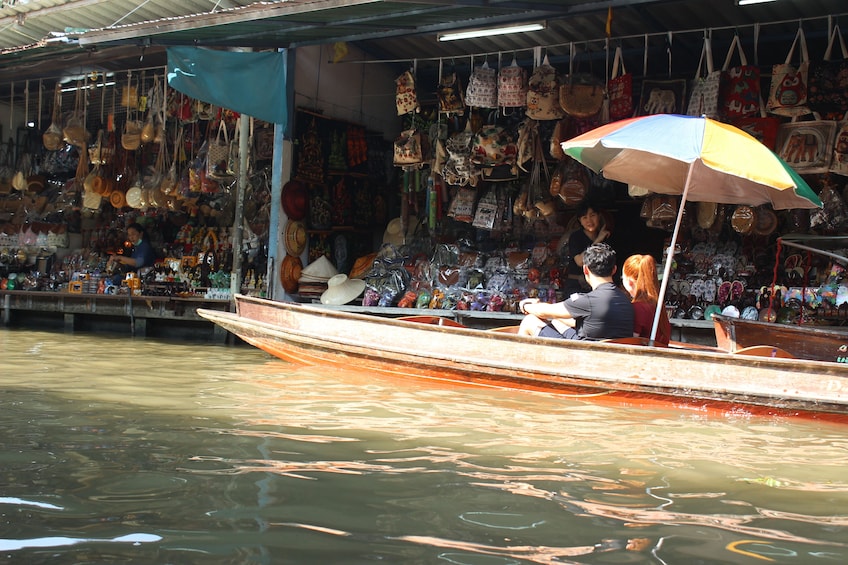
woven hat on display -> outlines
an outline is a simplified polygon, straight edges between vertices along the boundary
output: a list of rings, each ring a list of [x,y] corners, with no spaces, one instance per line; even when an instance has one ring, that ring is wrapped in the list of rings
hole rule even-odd
[[[285,184],[282,190],[282,206],[285,213],[290,220],[298,221],[303,219],[307,214],[309,198],[308,191],[304,184],[296,180],[291,180]]]
[[[302,269],[302,262],[299,257],[291,255],[287,255],[281,265],[281,271],[280,273],[281,283],[286,292],[293,293],[298,290],[298,281],[300,277]]]
[[[306,247],[307,241],[307,235],[304,223],[299,221],[289,221],[286,226],[284,234],[284,243],[288,254],[298,256],[302,254]]]
[[[372,253],[367,255],[357,258],[350,272],[349,277],[355,279],[363,278],[371,269],[377,257],[378,253]]]
[[[388,224],[383,236],[383,243],[390,243],[398,247],[404,244],[408,238],[412,236],[418,227],[418,219],[411,215],[408,219],[408,224],[406,232],[407,237],[404,236],[402,225],[402,218],[398,217],[391,220]]]
[[[336,268],[325,255],[321,255],[318,259],[307,265],[302,271],[300,278],[310,281],[317,282],[327,281],[334,276],[339,274]]]
[[[738,205],[734,211],[731,218],[731,226],[736,232],[745,235],[750,234],[753,230],[755,219],[755,212],[753,208],[746,205]]]
[[[123,191],[117,190],[110,193],[109,200],[114,208],[119,209],[123,208],[127,206],[126,197]]]
[[[778,218],[773,210],[766,208],[758,208],[755,213],[755,220],[753,230],[755,234],[762,236],[767,236],[772,234],[777,229],[778,223]]]
[[[697,207],[697,225],[703,229],[708,229],[712,227],[718,215],[718,204],[710,202],[698,202]]]
[[[366,285],[364,281],[360,279],[350,279],[344,274],[338,274],[329,279],[327,289],[321,296],[321,303],[331,305],[341,305],[346,304],[357,298],[364,290]]]

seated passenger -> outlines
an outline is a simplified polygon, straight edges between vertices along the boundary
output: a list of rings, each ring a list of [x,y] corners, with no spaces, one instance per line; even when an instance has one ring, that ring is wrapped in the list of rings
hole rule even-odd
[[[610,246],[604,243],[591,244],[584,252],[582,270],[586,281],[592,290],[587,293],[575,293],[563,301],[552,304],[541,302],[536,299],[525,299],[520,302],[521,311],[528,315],[522,320],[518,333],[524,335],[570,339],[599,339],[633,337],[633,309],[629,297],[613,283],[613,276],[616,270],[616,253]]]
[[[648,255],[632,255],[625,261],[622,271],[622,284],[632,297],[634,316],[634,324],[633,335],[650,338],[659,296],[659,285],[654,257]],[[657,344],[668,345],[671,333],[671,326],[664,307],[661,307],[660,317],[655,340]]]

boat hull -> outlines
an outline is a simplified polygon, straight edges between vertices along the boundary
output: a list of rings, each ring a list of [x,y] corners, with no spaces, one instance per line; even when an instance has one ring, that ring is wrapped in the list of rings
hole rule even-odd
[[[687,403],[710,401],[811,412],[845,414],[848,410],[848,366],[813,361],[735,355],[709,350],[687,350],[601,342],[556,340],[383,318],[237,295],[237,313],[199,310],[199,314],[275,357],[296,363],[339,366],[393,375],[433,379],[515,389],[591,395],[617,394],[658,396]]]
[[[805,326],[797,326],[748,320],[718,315],[713,318],[718,348],[732,353],[744,348],[760,345],[769,345],[785,350],[797,358],[823,361],[833,363],[848,363],[848,331],[844,330]]]

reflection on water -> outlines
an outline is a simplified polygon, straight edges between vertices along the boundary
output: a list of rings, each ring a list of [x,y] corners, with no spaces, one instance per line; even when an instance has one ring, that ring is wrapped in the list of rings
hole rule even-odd
[[[288,365],[255,349],[1,329],[0,334],[1,434],[0,561],[27,563],[433,563],[481,565],[531,563],[845,563],[848,554],[848,426],[816,421],[620,405],[603,401],[435,384]]]

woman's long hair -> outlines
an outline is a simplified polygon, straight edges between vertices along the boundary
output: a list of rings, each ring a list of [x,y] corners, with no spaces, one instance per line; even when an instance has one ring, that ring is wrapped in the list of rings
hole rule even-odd
[[[657,304],[659,297],[659,282],[657,276],[655,259],[650,255],[637,255],[629,256],[624,263],[622,273],[626,276],[634,281],[635,291],[632,302],[648,302],[653,304]]]

